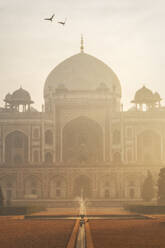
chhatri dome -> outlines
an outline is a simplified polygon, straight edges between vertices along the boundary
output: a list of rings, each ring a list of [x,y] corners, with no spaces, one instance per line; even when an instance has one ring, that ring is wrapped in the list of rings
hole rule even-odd
[[[33,103],[33,101],[31,99],[30,93],[21,87],[19,89],[13,92],[12,96],[12,100],[15,101],[21,102],[26,103],[24,102],[29,103]]]
[[[21,87],[19,89],[13,92],[13,94],[8,93],[5,98],[4,101],[10,103],[16,103],[23,104],[27,103],[25,104],[30,104],[34,102],[31,99],[30,93]]]
[[[62,87],[63,88],[73,91],[88,91],[95,90],[99,88],[103,85],[107,87],[112,92],[121,97],[121,89],[120,82],[118,78],[111,68],[98,59],[88,54],[84,53],[83,40],[81,38],[81,51],[77,54],[68,58],[58,65],[51,71],[46,80],[44,90],[44,97],[47,98],[50,92],[54,91]]]
[[[147,87],[143,86],[143,87],[139,89],[136,93],[133,101],[131,102],[136,103],[152,103],[161,101],[160,94],[156,92],[154,93],[149,89]]]

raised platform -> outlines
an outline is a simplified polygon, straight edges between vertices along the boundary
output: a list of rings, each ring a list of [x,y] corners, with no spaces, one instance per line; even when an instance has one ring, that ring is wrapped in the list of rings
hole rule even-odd
[[[79,208],[79,201],[77,200],[69,200],[71,199],[65,200],[59,200],[41,199],[31,199],[27,200],[25,199],[23,200],[13,200],[12,202],[12,206],[39,206],[49,208],[71,208],[76,207],[74,208]],[[86,207],[121,207],[130,204],[138,204],[142,202],[141,200],[129,200],[119,199],[109,200],[99,199],[96,199],[92,200],[86,200],[86,204],[85,202]]]

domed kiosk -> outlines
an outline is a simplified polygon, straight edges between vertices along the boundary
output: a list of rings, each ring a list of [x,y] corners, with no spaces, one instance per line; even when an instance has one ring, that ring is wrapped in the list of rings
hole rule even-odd
[[[31,97],[28,91],[27,91],[21,87],[19,89],[13,92],[13,94],[8,93],[6,96],[4,100],[6,108],[16,111],[20,111],[20,106],[22,106],[22,112],[25,112],[30,110],[30,105],[34,102],[31,99]]]
[[[161,100],[160,94],[156,92],[154,93],[149,89],[144,86],[138,90],[135,94],[134,101],[133,99],[132,103],[135,103],[137,111],[138,110],[142,110],[140,111],[146,110],[150,110],[158,108],[160,108],[160,103],[162,99]]]

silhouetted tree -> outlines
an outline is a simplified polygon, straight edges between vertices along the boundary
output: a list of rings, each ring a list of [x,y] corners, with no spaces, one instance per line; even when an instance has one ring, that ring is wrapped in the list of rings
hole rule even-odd
[[[1,187],[0,188],[0,207],[3,207],[4,203],[4,199]]]
[[[163,204],[165,204],[165,168],[161,168],[160,171],[158,181],[158,203]]]
[[[143,200],[147,201],[151,201],[153,199],[154,195],[154,184],[152,175],[150,171],[149,170],[146,178],[145,178],[142,188],[141,197],[142,195]]]

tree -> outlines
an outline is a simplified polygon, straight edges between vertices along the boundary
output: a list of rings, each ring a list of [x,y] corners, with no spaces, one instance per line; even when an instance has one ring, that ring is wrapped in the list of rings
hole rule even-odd
[[[147,202],[152,200],[154,196],[154,184],[152,175],[150,171],[148,171],[147,177],[145,179],[142,187],[142,191],[141,194],[144,201],[148,201]]]
[[[159,173],[158,184],[158,203],[163,204],[165,204],[165,168],[161,168]]]
[[[1,187],[0,188],[0,207],[3,207],[4,203],[4,199]]]

